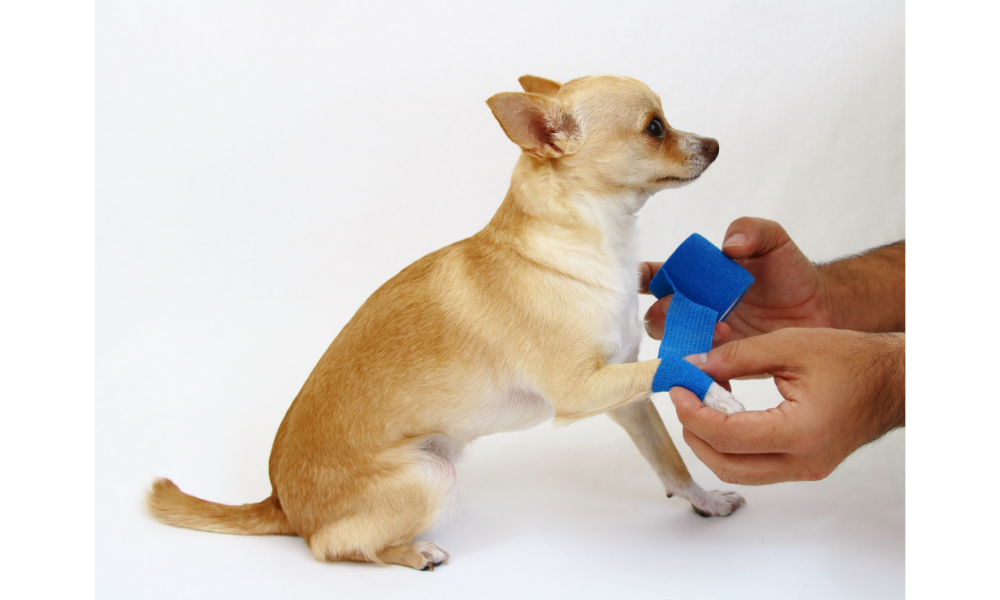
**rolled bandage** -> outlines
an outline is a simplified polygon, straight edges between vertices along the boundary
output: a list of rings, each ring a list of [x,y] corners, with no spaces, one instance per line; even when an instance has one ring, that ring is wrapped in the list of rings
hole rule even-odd
[[[723,321],[738,303],[754,280],[752,275],[703,237],[693,233],[673,253],[649,283],[649,291],[658,298],[673,294],[666,318],[663,337],[658,354],[661,362],[654,376],[652,388],[654,392],[668,391],[672,386],[679,386],[692,390],[703,401],[713,379],[683,358],[687,355],[710,352],[715,323]]]

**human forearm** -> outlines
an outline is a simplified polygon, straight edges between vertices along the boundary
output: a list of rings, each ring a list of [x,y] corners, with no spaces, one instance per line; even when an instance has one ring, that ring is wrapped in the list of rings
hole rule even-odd
[[[863,254],[819,266],[833,316],[837,328],[871,332],[905,332],[905,240],[871,250]]]
[[[868,431],[866,443],[876,439],[896,428],[905,426],[905,333],[888,333],[866,335],[870,353],[864,360],[868,363],[867,374],[875,391],[868,407],[867,421]]]

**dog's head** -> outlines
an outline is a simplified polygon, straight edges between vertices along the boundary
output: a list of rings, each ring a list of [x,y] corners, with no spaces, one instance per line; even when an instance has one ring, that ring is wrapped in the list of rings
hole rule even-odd
[[[592,187],[627,188],[653,193],[661,189],[680,186],[699,177],[718,155],[719,146],[716,140],[673,129],[664,116],[659,97],[643,83],[627,77],[604,75],[574,79],[562,85],[547,79],[526,75],[518,79],[525,91],[495,94],[487,102],[506,134],[538,163],[550,163],[573,170],[573,175]]]

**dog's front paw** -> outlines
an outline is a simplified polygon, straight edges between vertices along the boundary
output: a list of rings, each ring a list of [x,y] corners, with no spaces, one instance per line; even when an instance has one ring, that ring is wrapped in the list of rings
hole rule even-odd
[[[713,382],[707,392],[704,401],[704,405],[720,411],[727,415],[745,411],[743,406],[733,395],[718,384]]]
[[[715,490],[711,491],[699,490],[700,493],[692,494],[691,501],[693,510],[702,517],[721,516],[727,516],[737,509],[740,505],[745,503],[745,499],[737,493],[732,491],[723,491]]]

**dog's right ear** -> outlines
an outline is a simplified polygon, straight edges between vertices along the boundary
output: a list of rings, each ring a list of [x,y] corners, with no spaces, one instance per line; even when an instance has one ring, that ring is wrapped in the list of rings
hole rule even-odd
[[[493,96],[486,101],[494,115],[509,138],[526,152],[542,159],[555,158],[575,153],[580,144],[580,133],[576,122],[560,101],[552,97],[535,93],[504,92]]]
[[[530,93],[535,93],[554,97],[561,88],[561,84],[551,80],[531,75],[525,75],[517,79],[524,91]]]

